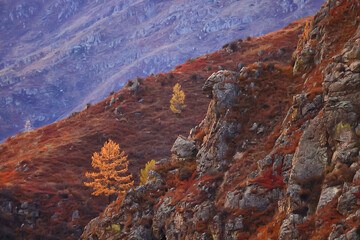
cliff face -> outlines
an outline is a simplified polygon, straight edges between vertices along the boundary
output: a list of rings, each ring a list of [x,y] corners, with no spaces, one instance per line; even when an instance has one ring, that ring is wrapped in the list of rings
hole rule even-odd
[[[238,1],[177,1],[136,1],[98,0],[94,1],[82,0],[52,0],[46,1],[38,0],[30,1],[19,0],[15,1],[2,1],[0,7],[0,141],[23,130],[26,120],[30,120],[33,126],[37,128],[53,122],[83,108],[88,103],[101,101],[113,90],[119,90],[128,79],[146,76],[152,73],[165,72],[192,57],[196,57],[217,50],[225,43],[240,37],[255,36],[277,30],[289,23],[304,16],[312,15],[322,4],[324,0],[308,1],[252,1],[248,0]]]
[[[203,87],[203,92],[211,99],[206,116],[200,124],[191,130],[188,137],[178,137],[172,148],[170,158],[158,161],[150,175],[156,179],[129,191],[124,197],[111,204],[99,217],[92,220],[86,227],[81,239],[318,239],[359,239],[360,201],[360,31],[360,4],[358,0],[338,1],[328,0],[314,17],[303,22],[303,30],[292,58],[294,66],[280,64],[283,59],[262,59],[236,71],[232,69],[218,71],[209,77]],[[276,40],[284,40],[298,29],[298,22],[279,32],[254,41],[267,41],[270,50]],[[258,55],[266,55],[269,51],[263,50]],[[236,46],[236,41],[228,47]]]

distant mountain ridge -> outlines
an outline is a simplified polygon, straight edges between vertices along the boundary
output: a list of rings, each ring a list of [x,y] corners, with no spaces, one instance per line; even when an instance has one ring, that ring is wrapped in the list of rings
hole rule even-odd
[[[248,0],[238,1],[189,1],[159,1],[147,0],[143,1],[87,0],[52,0],[46,1],[38,0],[32,1],[17,0],[0,2],[0,141],[23,130],[26,120],[30,120],[34,128],[48,124],[84,107],[86,103],[100,101],[113,90],[119,90],[126,81],[137,76],[144,76],[154,73],[167,71],[191,57],[196,57],[220,48],[225,43],[240,37],[257,36],[279,29],[292,21],[302,17],[314,14],[320,7],[324,0],[308,1],[252,1]]]

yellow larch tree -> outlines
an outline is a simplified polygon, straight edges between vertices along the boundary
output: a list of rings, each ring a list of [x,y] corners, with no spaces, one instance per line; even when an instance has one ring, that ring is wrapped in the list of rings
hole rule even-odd
[[[173,113],[180,114],[182,110],[187,106],[185,104],[184,106],[185,95],[183,91],[181,90],[181,86],[178,82],[174,87],[173,89],[173,93],[172,98],[170,101],[170,109]]]
[[[85,185],[94,189],[93,195],[97,196],[103,194],[106,196],[109,196],[115,194],[119,196],[123,195],[133,186],[134,182],[132,179],[132,175],[128,172],[128,165],[129,163],[125,154],[124,151],[120,151],[119,145],[109,139],[102,148],[100,153],[95,152],[92,157],[92,168],[99,170],[96,172],[86,172],[86,177],[94,179],[92,182],[84,182]]]
[[[156,162],[155,160],[150,160],[152,161],[147,162],[144,169],[141,169],[140,178],[140,185],[145,185],[148,180],[149,180],[149,176],[148,175],[149,171],[153,168]]]

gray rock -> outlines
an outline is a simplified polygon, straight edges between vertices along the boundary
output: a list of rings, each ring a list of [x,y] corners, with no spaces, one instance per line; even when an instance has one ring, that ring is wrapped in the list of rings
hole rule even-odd
[[[232,232],[237,231],[243,229],[243,218],[240,214],[240,216],[235,218],[236,219],[232,219],[230,218],[225,224],[225,235],[227,236],[232,235]],[[229,238],[232,239],[234,238]],[[228,239],[227,237],[226,239]]]
[[[154,220],[153,224],[154,228],[158,229],[158,230],[162,229],[165,225],[166,218],[167,219],[170,215],[173,210],[174,212],[175,207],[171,205],[171,197],[167,197],[165,198],[164,198],[162,203],[154,214]]]
[[[289,184],[287,190],[287,192],[286,192],[289,197],[292,198],[297,198],[299,197],[299,193],[301,190],[301,189],[300,185],[294,184]]]
[[[217,114],[221,112],[221,110],[232,107],[235,100],[239,93],[239,86],[229,82],[234,81],[236,81],[236,73],[232,72],[231,72],[230,76],[224,76],[223,80],[228,82],[224,84],[222,83],[224,82],[219,82],[215,84],[214,85],[212,94],[214,99],[215,103],[214,109]]]
[[[332,201],[338,194],[341,190],[341,187],[339,186],[335,186],[333,187],[329,187],[322,190],[319,201],[318,203],[316,212],[317,212],[322,208]]]
[[[313,103],[307,103],[302,109],[302,115],[304,116],[310,111],[316,108],[315,104]]]
[[[80,218],[80,215],[78,210],[75,210],[72,214],[72,221],[73,221]]]
[[[258,126],[257,123],[253,123],[253,124],[249,130],[251,131],[255,131],[256,130]]]
[[[326,138],[325,131],[322,131],[323,126],[320,119],[314,119],[306,129],[300,139],[299,144],[294,156],[292,166],[293,164],[292,172],[290,178],[292,179],[296,178],[300,180],[308,178],[314,176],[320,176],[323,172],[327,164],[327,149],[322,143]]]
[[[237,65],[237,69],[240,70],[245,66],[244,64],[240,63]]]
[[[234,219],[234,226],[233,230],[241,230],[243,227],[243,218],[240,214],[240,216]]]
[[[193,216],[194,222],[195,224],[200,221],[206,221],[213,215],[214,207],[214,203],[209,201],[205,201],[205,202],[195,206],[193,210],[194,214]]]
[[[261,194],[256,193],[252,193],[252,187],[250,187],[248,186],[245,191],[242,199],[241,199],[239,203],[241,209],[245,209],[249,208],[254,207],[258,209],[258,211],[263,211],[267,208],[270,203],[269,199]]]
[[[337,209],[339,213],[345,216],[349,212],[353,210],[356,206],[358,199],[355,195],[355,193],[359,192],[360,187],[358,186],[352,186],[346,183],[345,183],[343,188],[343,192],[341,196],[339,197],[338,202]]]
[[[360,170],[358,170],[355,174],[353,180],[353,182],[360,180]]]
[[[148,173],[148,179],[151,179],[151,181],[154,177],[156,179],[160,179],[161,181],[161,175],[157,172],[153,170],[150,170]]]
[[[234,192],[230,191],[229,191],[226,196],[224,206],[225,208],[232,209],[239,208],[239,206],[240,194],[235,194]]]
[[[23,209],[27,209],[29,206],[29,202],[23,202],[21,205],[22,210]]]
[[[259,56],[261,56],[265,54],[265,51],[264,50],[260,50],[257,54]]]
[[[359,240],[360,238],[360,236],[357,230],[357,228],[354,228],[352,229],[346,233],[346,239],[349,240]]]
[[[265,127],[261,125],[258,129],[257,132],[257,134],[260,134],[264,132],[265,131]]]
[[[298,239],[299,235],[299,233],[297,229],[297,225],[303,222],[303,220],[301,216],[296,214],[290,214],[283,222],[280,228],[279,233],[279,240],[289,240]]]
[[[263,159],[258,161],[257,164],[258,165],[258,169],[263,170],[268,167],[273,163],[273,160],[271,156],[269,155],[268,155]]]
[[[171,149],[171,152],[181,158],[187,158],[196,156],[196,150],[195,141],[188,141],[185,137],[180,135],[176,140],[174,144]]]
[[[128,239],[137,240],[152,239],[152,233],[151,228],[148,228],[142,225],[139,225],[134,228],[132,228],[132,230],[129,235]]]
[[[143,88],[141,86],[141,79],[137,78],[132,80],[131,81],[130,79],[124,87],[124,89],[127,89],[135,93],[134,94],[134,95],[138,95],[142,90],[143,92]]]
[[[208,97],[213,98],[213,94],[214,86],[215,84],[224,82],[225,81],[235,81],[236,79],[237,74],[238,73],[225,70],[223,70],[212,74],[206,81],[202,89],[204,94],[206,94]]]
[[[12,213],[13,209],[13,202],[11,201],[3,201],[0,206],[0,212],[7,214],[8,213]]]
[[[256,69],[255,72],[255,77],[256,79],[260,77],[262,73],[260,69]]]
[[[360,73],[360,61],[355,61],[357,62],[353,62],[349,67],[352,72],[356,73]]]
[[[346,240],[346,238],[344,234],[343,234],[345,230],[343,224],[334,224],[332,227],[332,231],[329,236],[328,239],[331,240]]]
[[[277,55],[279,56],[283,55],[285,53],[286,49],[284,48],[280,48],[279,50],[278,48]]]

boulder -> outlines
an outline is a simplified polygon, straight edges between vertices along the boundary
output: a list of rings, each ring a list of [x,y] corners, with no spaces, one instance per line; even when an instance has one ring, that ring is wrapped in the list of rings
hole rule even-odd
[[[322,123],[320,119],[314,119],[306,129],[301,137],[292,162],[293,167],[290,178],[295,179],[302,180],[310,177],[323,175],[322,174],[324,170],[327,165],[327,149],[323,143],[326,138]]]
[[[355,61],[357,62],[353,62],[349,67],[352,72],[356,73],[360,73],[360,61]]]
[[[137,79],[129,80],[127,83],[127,84],[122,88],[125,89],[129,90],[133,92],[135,96],[137,95],[144,90],[141,86],[142,83],[140,78],[135,78]]]
[[[343,192],[341,196],[339,197],[338,202],[337,208],[338,212],[344,216],[346,215],[353,210],[356,206],[358,199],[355,194],[359,192],[360,190],[360,186],[353,186],[347,183],[345,183],[343,187]]]
[[[225,208],[230,209],[239,208],[239,206],[240,194],[236,194],[235,192],[229,191],[226,196],[224,206]]]
[[[72,214],[72,221],[73,221],[80,218],[80,215],[78,210],[75,210]]]
[[[299,231],[297,229],[297,225],[303,222],[303,220],[301,216],[297,214],[290,214],[283,222],[280,228],[279,233],[279,240],[289,240],[298,239],[299,235]]]
[[[152,233],[150,228],[146,228],[146,227],[142,225],[138,225],[133,229],[132,230],[129,235],[128,239],[135,240],[141,240],[148,239],[152,239]]]
[[[171,152],[180,158],[188,158],[196,156],[196,148],[195,141],[188,141],[185,137],[180,135],[176,140],[174,144],[171,149]]]
[[[360,238],[360,234],[358,230],[358,228],[354,228],[356,227],[353,228],[349,231],[346,233],[346,239],[349,240],[359,240]]]
[[[339,186],[335,186],[333,187],[329,187],[322,190],[318,204],[316,212],[317,212],[322,208],[332,201],[338,194],[341,190],[341,187]]]
[[[172,199],[171,197],[168,197],[164,198],[161,204],[157,210],[154,214],[153,224],[153,228],[155,237],[159,238],[162,237],[162,233],[165,226],[165,222],[168,217],[169,219],[170,214],[174,211],[175,207],[173,206],[172,205]]]

